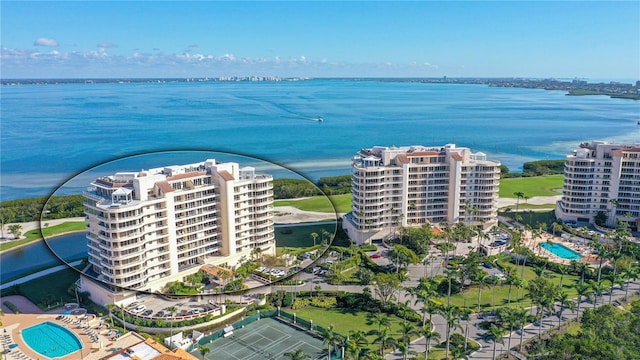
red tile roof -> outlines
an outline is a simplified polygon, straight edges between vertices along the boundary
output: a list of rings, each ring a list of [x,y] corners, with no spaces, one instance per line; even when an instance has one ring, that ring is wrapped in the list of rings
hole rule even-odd
[[[173,181],[188,178],[202,176],[207,174],[207,172],[205,171],[200,171],[196,172],[191,172],[183,174],[180,174],[167,178],[168,181]]]
[[[396,156],[396,160],[400,162],[405,164],[410,162],[406,154],[400,154]]]
[[[442,155],[441,154],[443,153],[436,151],[419,151],[415,152],[410,152],[405,154],[410,157],[419,156]]]
[[[157,182],[156,185],[163,193],[168,193],[174,191],[173,187],[166,181],[159,181],[161,182]]]
[[[222,179],[226,181],[230,181],[234,180],[234,178],[228,171],[222,170],[224,171],[219,171],[218,173]]]

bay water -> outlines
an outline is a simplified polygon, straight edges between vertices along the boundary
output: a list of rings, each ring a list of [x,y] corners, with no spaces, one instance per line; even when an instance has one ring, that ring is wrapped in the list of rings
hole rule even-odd
[[[49,195],[73,176],[76,181],[62,188],[57,194],[80,193],[94,178],[75,175],[85,170],[125,156],[171,150],[192,150],[240,154],[263,159],[282,165],[312,180],[325,176],[349,174],[351,158],[359,149],[376,145],[441,145],[452,143],[479,151],[517,171],[523,162],[544,159],[561,159],[581,142],[599,140],[619,142],[640,142],[640,102],[599,96],[566,96],[565,92],[536,89],[504,88],[473,85],[326,79],[289,82],[200,82],[65,84],[2,86],[0,101],[0,201]],[[5,279],[35,267],[57,263],[44,245],[40,243],[3,254],[1,278]],[[65,258],[74,258],[77,252],[86,251],[82,238],[71,235],[56,241]],[[175,155],[160,156],[156,166],[201,161],[205,159]],[[126,163],[130,168],[106,168],[114,171],[137,170],[151,167],[144,156]],[[274,169],[276,176],[288,177],[291,173]],[[36,265],[28,254],[44,260]],[[252,166],[252,161],[233,160]]]

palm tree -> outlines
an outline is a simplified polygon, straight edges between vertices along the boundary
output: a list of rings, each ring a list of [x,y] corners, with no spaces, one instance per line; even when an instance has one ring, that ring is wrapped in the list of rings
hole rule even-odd
[[[611,304],[614,284],[616,280],[617,270],[617,264],[618,260],[622,257],[622,255],[616,252],[610,252],[608,257],[609,263],[613,263],[613,272],[611,276],[611,290],[609,294],[609,304]]]
[[[510,304],[510,298],[512,286],[514,285],[514,281],[513,280],[517,278],[516,275],[516,271],[514,267],[510,265],[504,265],[502,270],[506,277],[506,282],[509,286],[508,293],[508,304]]]
[[[586,263],[580,262],[581,263],[577,263],[577,269],[581,276],[580,281],[581,284],[585,283],[584,282],[585,274],[591,270],[590,266]]]
[[[447,306],[450,306],[451,292],[452,283],[453,279],[454,279],[459,276],[459,272],[457,268],[453,268],[455,269],[446,269],[445,268],[444,273],[447,278],[448,283],[447,302]]]
[[[122,317],[123,329],[123,336],[127,331],[127,329],[125,316],[124,305],[120,305]]]
[[[314,247],[316,244],[316,240],[318,239],[319,235],[318,233],[314,232],[313,231],[310,235],[313,240]]]
[[[170,337],[172,337],[172,333],[173,321],[174,323],[173,318],[176,312],[177,312],[177,308],[175,306],[171,306],[167,308],[167,311],[171,314],[170,329]],[[172,348],[173,341],[171,341],[169,345],[170,345],[170,348]]]
[[[519,203],[520,199],[525,197],[526,196],[523,192],[517,191],[519,192],[514,192],[514,196],[515,195],[517,199],[516,204],[516,214],[518,213],[519,205]]]
[[[504,341],[502,337],[503,335],[503,329],[500,328],[494,325],[491,325],[491,326],[488,330],[484,335],[485,339],[492,340],[494,344],[493,351],[493,359],[496,359],[496,352],[497,342],[499,342],[504,345]]]
[[[327,360],[331,360],[331,352],[333,346],[335,348],[339,342],[339,340],[338,336],[334,331],[334,327],[333,325],[329,325],[328,327],[322,329],[321,334],[324,340],[323,339],[323,344],[327,345]]]
[[[557,295],[556,300],[559,304],[560,308],[558,315],[558,326],[560,326],[562,319],[562,314],[565,308],[565,307],[569,309],[573,312],[575,308],[575,304],[566,292],[563,291],[559,291],[561,292]]]
[[[516,320],[515,325],[519,327],[520,329],[520,339],[519,350],[522,351],[523,340],[524,330],[524,326],[528,323],[527,318],[528,313],[529,313],[528,309],[525,308],[521,306],[512,311]]]
[[[626,272],[626,279],[625,295],[625,299],[628,299],[628,295],[629,287],[631,280],[637,280],[639,275],[640,275],[638,268],[636,268],[632,267],[633,262],[630,258],[628,268]]]
[[[198,349],[201,355],[202,355],[202,359],[204,360],[206,355],[207,354],[212,350],[206,346],[198,345]],[[301,359],[303,359],[302,357]]]
[[[563,226],[561,223],[557,222],[553,222],[551,225],[552,233],[553,231],[554,236],[557,236],[557,232],[561,232],[563,230]]]
[[[302,360],[311,359],[312,357],[301,349],[296,349],[295,351],[285,352],[283,355],[291,360]]]
[[[576,286],[577,296],[578,294],[577,308],[578,318],[580,315],[580,308],[582,300],[582,296],[588,299],[593,292],[592,288],[588,285],[583,283],[578,283]]]
[[[396,346],[397,342],[395,338],[391,335],[390,331],[391,331],[389,327],[385,327],[380,331],[376,333],[376,337],[373,341],[379,343],[379,352],[380,356],[384,356],[384,350],[388,348],[392,348]]]
[[[470,315],[472,314],[472,310],[466,306],[466,298],[465,301],[464,306],[460,309],[460,313],[461,317],[465,319],[464,340],[464,351],[467,351],[468,345],[468,329],[470,321]]]
[[[459,347],[454,347],[449,350],[451,350],[450,359],[454,360],[463,359],[468,359],[467,355],[464,352],[463,348]]]
[[[263,250],[259,247],[255,247],[251,252],[251,257],[255,259],[256,261],[259,259],[261,259],[262,251]]]
[[[478,312],[482,311],[481,310],[481,295],[482,287],[489,284],[488,283],[489,277],[487,276],[482,276],[477,279],[477,284],[478,288],[477,292],[478,296],[477,301],[478,299]]]
[[[447,306],[442,309],[441,314],[444,316],[447,323],[446,338],[446,345],[445,358],[448,358],[449,354],[450,342],[450,338],[451,330],[457,328],[461,330],[463,329],[460,325],[460,312],[458,306]]]
[[[558,272],[561,274],[559,286],[562,290],[563,286],[563,280],[564,276],[568,274],[570,272],[570,268],[569,267],[562,264],[561,263],[558,267]]]
[[[434,329],[430,323],[428,326],[423,326],[421,329],[420,335],[424,337],[426,341],[425,360],[427,360],[431,347],[431,342],[434,341],[439,342],[441,338],[441,336],[438,332],[434,331]]]
[[[357,360],[358,360],[360,356],[364,351],[364,346],[368,345],[368,341],[367,341],[365,333],[361,330],[350,330],[349,335],[345,344],[347,352]]]
[[[401,327],[402,334],[400,338],[401,342],[405,342],[405,340],[408,344],[411,339],[411,336],[416,336],[419,334],[419,330],[414,323],[409,322],[405,322],[401,324],[400,323]]]
[[[602,297],[602,295],[606,287],[602,281],[590,281],[589,285],[593,291],[594,295],[593,308],[595,308],[597,304],[598,297]]]

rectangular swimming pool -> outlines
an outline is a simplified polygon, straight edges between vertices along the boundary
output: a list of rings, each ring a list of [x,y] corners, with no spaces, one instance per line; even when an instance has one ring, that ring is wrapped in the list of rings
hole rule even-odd
[[[538,245],[549,251],[555,255],[561,258],[571,260],[579,260],[583,257],[578,253],[572,250],[561,244],[544,242]]]

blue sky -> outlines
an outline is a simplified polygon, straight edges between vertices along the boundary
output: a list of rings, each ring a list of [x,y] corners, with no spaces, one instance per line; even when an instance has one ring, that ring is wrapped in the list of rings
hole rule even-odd
[[[640,1],[584,1],[418,2],[211,2],[207,1],[189,2],[157,1],[136,2],[54,1],[36,2],[3,0],[1,7],[1,69],[3,78],[160,77],[204,77],[257,75],[325,77],[339,76],[500,77],[540,77],[606,79],[640,79]]]

